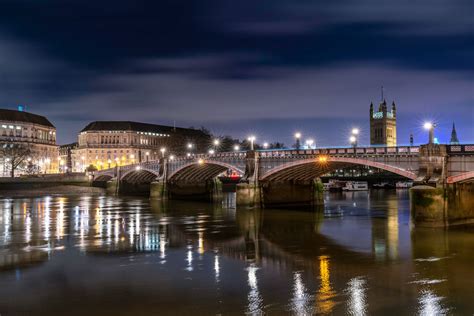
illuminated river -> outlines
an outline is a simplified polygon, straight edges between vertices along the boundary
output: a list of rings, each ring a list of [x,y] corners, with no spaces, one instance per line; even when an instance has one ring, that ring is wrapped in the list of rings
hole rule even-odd
[[[306,212],[290,210],[268,210],[236,209],[233,195],[229,193],[223,203],[207,204],[174,201],[166,204],[141,198],[121,198],[96,195],[86,196],[76,195],[0,198],[0,315],[216,315],[262,315],[301,315],[324,314],[347,315],[436,315],[441,314],[474,315],[474,229],[422,229],[411,227],[408,193],[404,191],[373,191],[327,195],[325,212]]]

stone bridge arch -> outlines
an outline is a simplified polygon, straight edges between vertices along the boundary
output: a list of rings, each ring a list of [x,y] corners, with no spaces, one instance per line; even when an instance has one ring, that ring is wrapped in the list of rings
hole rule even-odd
[[[124,194],[135,195],[149,195],[150,191],[151,183],[159,177],[159,173],[157,171],[141,168],[139,169],[133,169],[126,172],[121,175],[119,183],[119,192]]]
[[[452,176],[451,176],[447,178],[447,183],[450,184],[458,183],[463,182],[469,182],[474,181],[474,171],[469,171],[471,172],[467,172]]]
[[[136,183],[144,183],[142,182],[150,183],[159,177],[159,173],[157,171],[148,169],[146,168],[135,168],[137,169],[132,169],[125,172],[121,175],[120,180],[121,182]]]
[[[200,160],[187,163],[170,173],[167,180],[171,183],[176,182],[204,182],[213,179],[223,172],[230,170],[234,171],[242,175],[244,174],[244,170],[242,170],[238,167],[234,165],[225,162],[213,160],[200,159]]]
[[[334,170],[348,167],[352,165],[359,165],[373,167],[397,174],[412,180],[416,179],[417,175],[413,171],[407,170],[397,166],[383,162],[375,161],[365,158],[338,157],[330,156],[320,156],[316,158],[303,159],[286,163],[271,169],[259,177],[259,180],[265,182],[279,180],[279,181],[294,180],[309,181]]]

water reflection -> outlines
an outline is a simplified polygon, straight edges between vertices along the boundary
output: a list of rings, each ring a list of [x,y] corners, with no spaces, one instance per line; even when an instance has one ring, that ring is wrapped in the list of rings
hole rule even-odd
[[[231,205],[233,198],[228,198],[221,204],[200,204],[184,202],[164,203],[142,199],[106,197],[102,196],[21,198],[0,200],[0,312],[19,306],[36,306],[38,294],[30,280],[46,280],[43,290],[66,306],[75,302],[70,298],[81,294],[68,286],[56,286],[58,274],[74,283],[81,284],[83,291],[97,298],[95,307],[105,304],[97,294],[108,288],[115,301],[129,302],[150,308],[156,302],[166,303],[183,313],[193,311],[192,307],[201,306],[203,314],[227,313],[234,314],[292,313],[298,315],[323,314],[370,314],[381,310],[381,305],[395,306],[392,311],[401,314],[425,314],[455,311],[462,314],[471,311],[472,280],[464,277],[470,273],[473,258],[474,236],[468,231],[450,231],[410,230],[408,196],[399,193],[386,196],[379,193],[370,197],[359,193],[348,195],[327,195],[326,210],[317,213],[275,210],[237,209]],[[59,314],[48,302],[43,313]],[[189,305],[177,303],[173,298],[185,298]],[[74,305],[77,310],[85,312],[85,306]],[[454,290],[457,294],[455,299],[449,296]],[[107,306],[109,312],[114,306]]]
[[[335,305],[334,299],[336,294],[331,285],[330,278],[330,262],[328,256],[319,256],[319,274],[320,286],[316,296],[316,310],[318,314],[322,314],[326,315],[331,313]]]
[[[262,298],[259,292],[257,281],[257,272],[258,268],[252,263],[247,269],[247,279],[248,285],[250,289],[248,295],[248,302],[246,314],[251,315],[263,315],[262,304]]]
[[[367,315],[366,288],[366,281],[361,277],[355,277],[348,282],[348,286],[347,291],[349,295],[349,299],[347,304],[347,308],[348,314],[353,315]]]

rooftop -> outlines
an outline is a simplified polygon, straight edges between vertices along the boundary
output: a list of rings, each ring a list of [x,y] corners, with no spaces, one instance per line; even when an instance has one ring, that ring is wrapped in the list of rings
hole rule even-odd
[[[56,127],[45,117],[40,115],[34,114],[27,112],[14,110],[4,109],[0,109],[0,120],[5,121],[9,121],[22,122],[36,124],[51,127]]]
[[[140,132],[163,133],[174,133],[174,132],[190,134],[203,134],[203,132],[199,130],[189,128],[185,128],[168,126],[145,123],[128,121],[95,121],[88,124],[81,132],[94,131],[135,131]]]

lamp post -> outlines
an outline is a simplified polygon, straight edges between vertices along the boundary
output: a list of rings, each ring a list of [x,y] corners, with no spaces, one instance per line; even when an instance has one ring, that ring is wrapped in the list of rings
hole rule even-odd
[[[252,135],[253,136],[248,137],[248,141],[250,142],[250,150],[253,151],[254,149],[254,143],[256,139],[256,137]]]
[[[166,148],[162,147],[161,149],[160,147],[160,151],[163,159],[165,156]]]
[[[187,155],[189,158],[192,154],[193,149],[194,145],[192,143],[188,143],[187,145],[187,149],[190,151],[187,153]]]
[[[296,132],[294,135],[294,136],[296,140],[295,148],[298,150],[300,149],[300,142],[301,134],[300,132]]]
[[[425,129],[429,131],[429,140],[428,144],[433,144],[434,142],[434,129],[436,126],[437,125],[431,122],[425,122],[423,126],[424,128]]]
[[[266,149],[268,149],[269,145],[268,142],[264,142],[263,144],[263,148]]]
[[[306,143],[308,149],[313,149],[312,147],[314,143],[314,140],[312,139],[307,139],[305,143]]]
[[[146,158],[146,162],[149,162],[149,158],[150,152],[147,151],[145,154]]]
[[[356,147],[357,145],[357,138],[353,135],[352,134],[350,138],[349,136],[349,141],[353,147]]]
[[[358,143],[359,128],[353,128],[351,132],[351,134],[350,141],[353,146],[353,147],[357,147]]]
[[[214,147],[214,151],[217,152],[218,147],[220,143],[221,142],[217,139],[216,138],[213,142]]]

